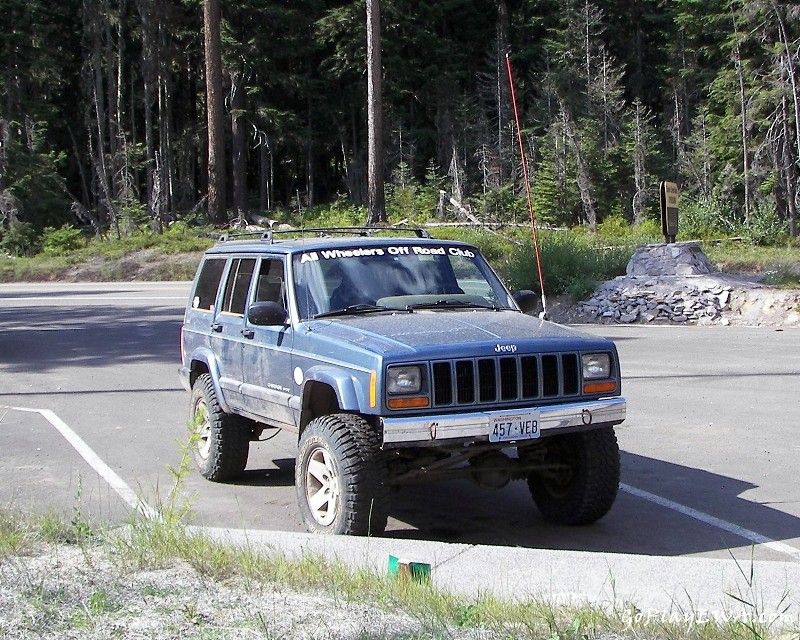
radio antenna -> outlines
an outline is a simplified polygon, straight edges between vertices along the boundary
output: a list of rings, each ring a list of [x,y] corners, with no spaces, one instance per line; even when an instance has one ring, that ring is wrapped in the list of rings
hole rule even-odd
[[[543,275],[536,222],[533,205],[523,138],[516,98],[510,56],[508,52],[506,55],[507,69],[518,140],[521,160],[523,171],[523,175],[530,223],[542,300],[542,311],[539,316],[545,320],[547,309]]]

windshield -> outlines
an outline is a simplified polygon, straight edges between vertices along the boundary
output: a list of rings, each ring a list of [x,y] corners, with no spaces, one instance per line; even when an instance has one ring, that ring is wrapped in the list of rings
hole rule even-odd
[[[515,307],[508,293],[477,251],[470,247],[441,245],[398,245],[375,247],[354,247],[309,251],[295,256],[293,268],[299,312],[302,319],[312,318],[321,314],[333,314],[342,310],[363,312],[366,304],[375,309],[467,308],[506,309]]]

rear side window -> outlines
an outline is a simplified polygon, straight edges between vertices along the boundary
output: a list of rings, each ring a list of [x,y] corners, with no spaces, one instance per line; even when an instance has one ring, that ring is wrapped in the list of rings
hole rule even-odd
[[[247,300],[247,296],[255,267],[256,260],[251,258],[245,259],[233,259],[228,277],[221,311],[238,315],[243,315]]]
[[[192,301],[192,308],[209,311],[213,311],[219,285],[226,263],[226,258],[212,258],[205,261],[199,276]]]

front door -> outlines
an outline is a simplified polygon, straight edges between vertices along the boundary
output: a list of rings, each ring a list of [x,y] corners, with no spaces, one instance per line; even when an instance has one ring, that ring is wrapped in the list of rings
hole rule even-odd
[[[243,379],[242,390],[245,409],[256,416],[264,417],[264,422],[294,429],[296,425],[289,404],[291,396],[291,353],[293,334],[287,319],[283,325],[273,326],[259,326],[246,322],[243,329],[242,366]],[[261,258],[253,285],[252,302],[273,302],[287,308],[285,266],[282,258]]]

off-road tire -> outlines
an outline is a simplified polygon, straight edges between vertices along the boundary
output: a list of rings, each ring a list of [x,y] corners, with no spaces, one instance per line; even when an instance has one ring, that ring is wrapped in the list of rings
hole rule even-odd
[[[543,473],[532,472],[527,480],[532,497],[543,517],[554,523],[568,525],[583,525],[592,523],[603,517],[611,508],[618,492],[620,476],[620,457],[618,443],[612,426],[586,432],[548,437],[546,464],[557,464],[562,467],[559,471]]]
[[[196,379],[192,388],[191,403],[190,446],[199,471],[206,479],[216,482],[237,479],[245,469],[248,457],[251,432],[246,420],[238,416],[228,414],[223,411],[219,404],[211,377],[206,373]]]
[[[295,470],[295,479],[298,502],[302,518],[310,532],[339,535],[380,535],[386,528],[389,497],[386,460],[381,450],[379,436],[362,417],[350,414],[333,414],[317,418],[308,424],[300,438]]]

